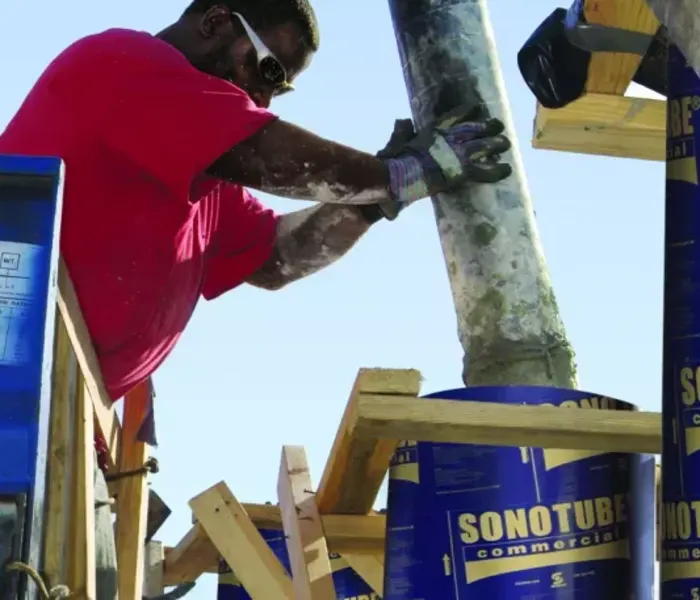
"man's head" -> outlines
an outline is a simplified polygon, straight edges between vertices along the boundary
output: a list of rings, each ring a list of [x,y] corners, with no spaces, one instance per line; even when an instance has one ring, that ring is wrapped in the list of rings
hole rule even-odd
[[[175,26],[179,30],[180,48],[197,69],[228,80],[245,90],[258,105],[268,106],[272,97],[290,89],[290,84],[308,65],[319,44],[319,36],[316,18],[308,0],[194,0]]]

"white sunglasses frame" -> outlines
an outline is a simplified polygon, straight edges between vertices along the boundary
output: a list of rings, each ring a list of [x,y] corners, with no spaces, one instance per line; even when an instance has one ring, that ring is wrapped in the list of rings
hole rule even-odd
[[[247,21],[240,13],[231,11],[231,14],[239,20],[251,42],[256,52],[257,55],[258,65],[264,58],[271,57],[281,65],[281,61],[277,57],[266,45]],[[295,89],[291,84],[285,81],[281,91],[291,91]]]

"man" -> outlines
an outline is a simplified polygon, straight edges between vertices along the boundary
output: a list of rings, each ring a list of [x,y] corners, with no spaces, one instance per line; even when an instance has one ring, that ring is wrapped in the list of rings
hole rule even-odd
[[[0,153],[62,156],[67,166],[61,247],[112,398],[116,400],[151,375],[172,350],[201,296],[210,300],[244,283],[275,291],[326,266],[345,254],[376,220],[394,216],[409,203],[464,181],[496,182],[510,175],[510,166],[498,162],[498,155],[510,147],[499,121],[462,122],[438,136],[415,138],[411,149],[403,148],[413,133],[397,132],[392,149],[380,158],[328,141],[275,117],[267,110],[273,97],[291,91],[294,79],[308,66],[319,44],[317,22],[307,0],[195,0],[178,21],[156,36],[129,30],[111,30],[79,40],[58,56],[44,72],[0,138]],[[290,198],[318,201],[317,206],[277,217],[246,191],[246,187]],[[113,579],[101,572],[99,600],[115,598]],[[108,551],[102,567],[113,567],[113,542],[102,540]]]

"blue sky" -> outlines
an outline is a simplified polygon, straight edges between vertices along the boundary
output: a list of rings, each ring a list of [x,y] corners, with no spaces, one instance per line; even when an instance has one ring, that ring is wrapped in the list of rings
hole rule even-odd
[[[283,291],[269,292],[244,287],[212,303],[202,302],[178,347],[156,375],[160,473],[153,478],[153,486],[175,512],[158,537],[174,545],[190,526],[189,498],[224,478],[241,501],[274,501],[281,444],[305,444],[314,479],[317,484],[354,378],[359,367],[418,368],[425,376],[425,393],[461,385],[461,354],[450,290],[429,201],[408,209],[397,222],[378,224],[342,262]],[[622,398],[649,410],[660,410],[662,260],[664,164],[537,151],[529,147],[535,102],[517,71],[516,53],[529,34],[558,3],[551,0],[532,2],[489,0],[491,16],[544,249],[567,331],[576,351],[582,389]],[[282,117],[330,138],[373,153],[387,142],[395,118],[410,116],[387,5],[383,0],[315,0],[322,33],[322,47],[312,67],[298,80],[298,91],[272,106]],[[155,33],[179,15],[186,3],[157,0],[96,3],[84,0],[38,1],[30,13],[17,3],[4,4],[0,21],[0,55],[8,57],[1,66],[0,129],[5,125],[38,75],[55,54],[79,37],[111,27],[127,27]],[[195,600],[215,597],[215,577],[205,577],[189,597]],[[303,207],[304,203],[263,198],[282,212]]]

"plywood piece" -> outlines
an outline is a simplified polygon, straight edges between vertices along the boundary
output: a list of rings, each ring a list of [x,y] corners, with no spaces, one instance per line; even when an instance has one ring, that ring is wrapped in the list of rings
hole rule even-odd
[[[73,478],[73,464],[74,456],[76,400],[77,390],[77,363],[65,325],[61,317],[57,315],[54,343],[50,435],[48,455],[45,529],[44,562],[44,572],[50,587],[64,582],[67,575],[67,554],[64,550],[70,534],[71,518],[71,493]]]
[[[537,407],[513,405],[506,406],[485,402],[471,402],[444,400],[423,401],[410,396],[386,396],[362,394],[359,399],[355,429],[359,438],[402,439],[439,442],[484,444],[491,445],[659,454],[661,450],[661,413],[621,411],[568,409],[545,406]]]
[[[309,468],[304,448],[299,446],[284,446],[282,450],[278,483],[278,496],[291,568],[296,600],[336,600],[336,595],[332,575],[332,569],[329,557],[329,551],[315,499]]]
[[[165,548],[164,577],[164,585],[169,586],[195,581],[204,573],[218,573],[219,552],[213,544],[201,524],[197,523],[190,530],[174,548]]]
[[[357,408],[357,401],[360,393],[379,394],[398,394],[419,395],[421,376],[418,370],[361,369],[356,379],[319,486],[316,496],[316,502],[321,514],[343,513],[350,514],[366,514],[370,512],[387,471],[398,440],[357,438],[354,430]]]
[[[653,35],[658,31],[660,24],[647,4],[646,0],[584,0],[584,15],[587,23],[596,24]],[[589,66],[586,88],[587,92],[624,95],[641,62],[642,56],[626,53],[593,53]]]
[[[105,387],[98,361],[87,327],[81,312],[76,292],[63,259],[59,261],[57,305],[64,321],[81,371],[85,379],[87,391],[92,402],[96,423],[109,448],[109,468],[116,466],[119,452],[120,432],[120,426],[118,417]]]
[[[81,600],[96,600],[95,538],[94,449],[94,424],[92,404],[83,378],[79,375],[77,383],[75,420],[74,454],[73,471],[75,477],[72,491],[73,495],[71,505],[71,531],[67,541],[68,564],[66,582],[74,597]]]
[[[141,600],[143,588],[144,547],[146,535],[148,501],[147,473],[131,476],[120,479],[117,494],[117,517],[115,533],[116,537],[119,591],[119,600]],[[148,459],[149,453],[147,445],[136,438],[147,412],[150,400],[150,386],[146,381],[127,394],[124,400],[124,410],[119,470],[123,472],[142,468]]]
[[[295,600],[293,585],[283,566],[275,556],[225,482],[221,482],[191,500],[190,507],[195,512],[198,522],[204,529],[221,556],[227,563],[253,600]]]
[[[577,153],[657,161],[665,160],[666,150],[666,102],[660,100],[612,96],[597,94],[589,94],[560,109],[547,109],[538,104],[532,143],[535,148]]]
[[[353,554],[344,554],[343,557],[348,564],[373,590],[379,597],[384,597],[384,562],[382,558],[376,556]]]

